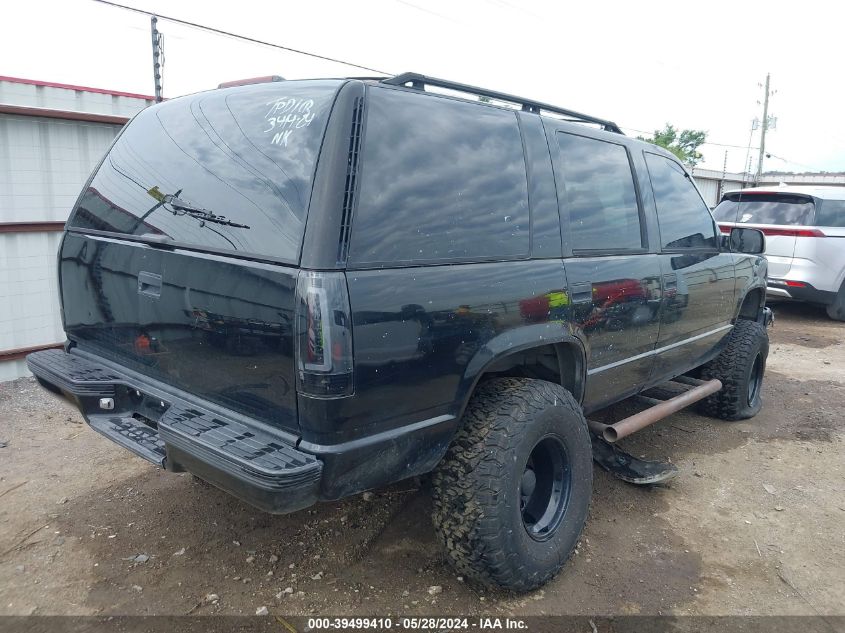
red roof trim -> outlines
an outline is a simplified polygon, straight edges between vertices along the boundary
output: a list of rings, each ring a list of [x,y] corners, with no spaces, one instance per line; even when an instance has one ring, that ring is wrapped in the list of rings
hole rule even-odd
[[[17,348],[6,350],[0,350],[0,362],[18,360],[25,358],[29,353],[50,349],[62,348],[64,343],[52,343],[21,348]]]
[[[155,97],[147,95],[117,91],[60,83],[19,78],[0,75],[0,81],[55,88],[79,91],[116,96],[141,99],[144,100],[154,101]]]
[[[64,230],[65,221],[38,221],[36,222],[0,222],[0,234],[9,233],[22,233],[45,232],[58,232]]]

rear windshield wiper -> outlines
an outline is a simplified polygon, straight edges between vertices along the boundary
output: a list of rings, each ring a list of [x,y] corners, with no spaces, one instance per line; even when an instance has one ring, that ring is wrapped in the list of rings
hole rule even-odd
[[[198,219],[204,222],[209,222],[239,228],[251,229],[248,225],[237,223],[228,219],[224,216],[215,214],[211,211],[190,204],[175,195],[170,194],[166,194],[163,199],[163,203],[171,206],[171,211],[174,215],[187,215]]]

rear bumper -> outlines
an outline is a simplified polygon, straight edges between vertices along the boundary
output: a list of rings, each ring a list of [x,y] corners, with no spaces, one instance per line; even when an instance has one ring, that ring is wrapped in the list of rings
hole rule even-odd
[[[770,278],[767,283],[767,294],[769,297],[795,300],[826,305],[832,304],[838,294],[835,292],[819,290],[808,283],[791,280],[776,279]],[[788,285],[788,283],[803,283],[803,286]]]
[[[33,353],[27,357],[28,368],[39,380],[60,391],[76,404],[91,427],[111,440],[153,463],[172,471],[187,470],[268,513],[287,513],[312,505],[318,498],[324,462],[313,455],[298,450],[287,436],[274,433],[266,427],[225,413],[203,403],[162,391],[161,386],[152,380],[109,365],[91,355],[54,349]]]

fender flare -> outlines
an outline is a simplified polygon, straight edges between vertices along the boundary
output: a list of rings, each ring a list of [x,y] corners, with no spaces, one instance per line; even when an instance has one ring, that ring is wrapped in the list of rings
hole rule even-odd
[[[583,398],[584,386],[586,379],[586,347],[583,340],[562,323],[553,322],[523,326],[503,332],[489,340],[475,353],[466,366],[460,382],[456,401],[460,403],[460,409],[454,413],[460,419],[480,379],[494,363],[510,355],[536,348],[552,345],[557,346],[564,345],[574,350],[576,366],[575,371],[580,393],[573,394],[579,401]]]
[[[754,274],[750,279],[750,283],[742,288],[737,288],[736,299],[733,317],[733,323],[740,317],[741,309],[749,293],[758,289],[762,292],[762,297],[758,309],[758,316],[765,304],[767,285],[768,263],[765,257],[758,257],[753,263],[753,268]]]

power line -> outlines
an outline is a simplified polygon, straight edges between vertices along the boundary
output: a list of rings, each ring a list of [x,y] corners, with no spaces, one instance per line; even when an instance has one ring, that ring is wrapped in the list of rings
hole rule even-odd
[[[775,158],[784,162],[788,164],[794,165],[815,171],[825,171],[815,167],[811,166],[790,160],[774,154],[770,152],[766,152],[765,155],[768,158]]]
[[[391,75],[391,73],[384,71],[334,58],[313,53],[242,35],[180,19],[105,0],[92,0],[96,2],[105,5],[149,16],[154,16],[167,21],[237,39],[290,52],[340,64],[384,75]]]
[[[718,143],[718,142],[705,141],[701,145],[712,145],[716,146],[733,148],[746,149],[747,146],[731,144]],[[758,149],[758,147],[752,147],[752,149]]]
[[[385,75],[392,75],[393,73],[326,56],[321,55],[242,35],[169,16],[105,0],[92,0],[93,2],[160,19],[224,36],[307,56]],[[450,20],[447,16],[428,10],[403,0],[395,0],[401,4]],[[702,145],[710,145],[744,149],[745,146],[706,141]],[[626,129],[643,134],[651,134],[652,132],[622,125]],[[508,3],[503,0],[498,0],[502,4],[511,8],[525,12],[522,8]],[[760,149],[756,147],[751,149]]]
[[[440,13],[424,8],[412,3],[405,0],[394,0],[401,4],[436,17],[446,20],[455,24],[462,25],[462,23],[454,19]]]
[[[745,145],[728,144],[710,141],[706,141],[701,144],[704,145],[710,145],[733,148],[746,149]],[[643,134],[652,134],[653,132],[638,129],[626,126],[624,124],[620,124],[620,127],[624,129]],[[758,147],[755,147],[751,149],[758,149]]]

